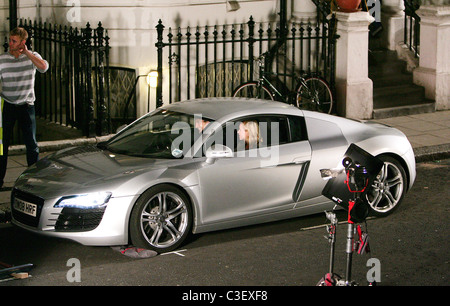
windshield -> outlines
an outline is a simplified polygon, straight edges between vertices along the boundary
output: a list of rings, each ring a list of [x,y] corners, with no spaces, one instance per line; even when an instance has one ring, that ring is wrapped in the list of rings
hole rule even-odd
[[[201,134],[201,132],[211,120],[201,117],[201,115],[193,115],[161,109],[149,115],[143,117],[121,132],[107,143],[106,149],[114,153],[136,156],[168,159],[177,158],[182,158],[186,152],[190,149],[195,141]]]

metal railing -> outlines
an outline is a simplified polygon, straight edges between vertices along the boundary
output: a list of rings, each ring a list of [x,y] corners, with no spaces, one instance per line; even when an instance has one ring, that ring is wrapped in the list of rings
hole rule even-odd
[[[404,0],[405,11],[404,22],[404,44],[406,44],[410,50],[414,52],[415,57],[419,57],[420,53],[420,17],[416,14],[416,10],[420,7],[420,1],[408,0]]]
[[[64,125],[81,129],[84,135],[90,137],[97,135],[104,135],[111,132],[109,76],[109,38],[101,23],[94,30],[88,22],[85,28],[76,28],[39,22],[33,22],[21,19],[18,25],[25,28],[29,34],[29,38],[27,42],[28,47],[36,51],[49,62],[49,70],[44,74],[37,74],[35,88],[37,101],[36,106],[36,114],[41,118]]]
[[[281,81],[289,87],[295,86],[293,75],[297,73],[316,74],[326,79],[334,90],[335,76],[335,44],[337,36],[330,28],[331,21],[324,18],[313,22],[284,25],[282,22],[274,22],[256,23],[251,16],[247,23],[240,24],[213,26],[197,26],[194,30],[189,27],[183,30],[179,28],[174,30],[170,28],[166,31],[161,19],[157,26],[158,77],[157,98],[157,106],[162,105],[163,70],[165,82],[169,86],[167,102],[171,103],[185,99],[207,97],[230,96],[236,86],[255,77],[254,74],[258,69],[254,60],[262,53],[269,52],[272,61],[266,67],[276,74]],[[168,58],[168,62],[163,61]]]

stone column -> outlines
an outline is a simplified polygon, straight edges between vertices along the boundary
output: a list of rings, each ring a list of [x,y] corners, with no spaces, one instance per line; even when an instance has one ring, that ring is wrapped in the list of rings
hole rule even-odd
[[[310,0],[294,0],[291,2],[292,6],[291,10],[292,14],[291,15],[292,21],[299,22],[303,22],[314,21],[317,17],[317,9],[314,3]]]
[[[368,119],[372,118],[373,112],[373,86],[372,81],[368,76],[368,26],[375,19],[366,12],[354,12],[352,13],[339,12],[335,13],[338,20],[337,34],[341,37],[337,40],[336,51],[336,78],[337,110],[339,115],[349,118],[360,119]]]
[[[382,38],[383,46],[390,50],[394,51],[399,43],[403,42],[404,36],[404,7],[403,0],[384,0],[381,9],[381,22],[383,26]]]
[[[421,17],[420,28],[420,54],[419,67],[414,70],[413,75],[413,80],[415,84],[425,87],[425,98],[436,101],[436,110],[441,110],[450,109],[450,13],[450,6],[441,6],[423,5],[416,13]]]

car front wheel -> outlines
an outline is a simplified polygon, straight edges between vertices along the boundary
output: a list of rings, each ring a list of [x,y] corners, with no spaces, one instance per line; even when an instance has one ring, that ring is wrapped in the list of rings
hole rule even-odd
[[[405,171],[402,165],[395,159],[389,156],[381,156],[379,157],[384,163],[382,169],[376,177],[371,187],[367,193],[367,198],[373,215],[378,216],[386,216],[393,212],[400,204],[406,192],[407,184],[407,180]]]
[[[192,211],[189,200],[184,193],[174,186],[168,185],[159,185],[149,189],[143,193],[136,203],[132,211],[130,219],[130,234],[133,245],[137,247],[154,250],[159,253],[169,252],[179,247],[188,235],[192,225]]]

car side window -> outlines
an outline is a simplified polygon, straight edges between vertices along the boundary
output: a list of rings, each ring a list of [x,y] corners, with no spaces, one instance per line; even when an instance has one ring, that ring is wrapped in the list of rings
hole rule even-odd
[[[265,132],[266,146],[280,145],[284,144],[289,142],[289,130],[288,125],[287,118],[283,116],[269,116],[261,118],[260,122],[261,130],[264,135]]]
[[[294,142],[307,140],[308,139],[307,135],[306,124],[304,118],[305,117],[293,116],[288,116],[290,135],[290,142]]]
[[[224,143],[234,151],[246,150],[288,143],[289,141],[289,129],[287,117],[283,116],[265,115],[263,116],[251,116],[232,121],[226,123],[224,131]]]
[[[307,139],[306,127],[304,117],[279,115],[260,115],[244,117],[231,121],[227,122],[213,133],[205,142],[205,148],[215,144],[223,144],[230,148],[234,152],[278,145],[282,145],[288,143],[302,141]]]

